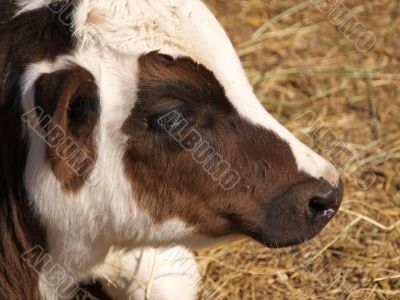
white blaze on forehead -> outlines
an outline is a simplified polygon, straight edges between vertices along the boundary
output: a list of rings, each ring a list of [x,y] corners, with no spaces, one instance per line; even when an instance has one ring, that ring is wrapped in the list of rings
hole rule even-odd
[[[185,40],[191,44],[191,52],[198,61],[214,72],[217,78],[224,87],[228,98],[241,115],[255,124],[260,125],[274,132],[289,144],[295,157],[299,170],[303,171],[316,178],[324,178],[334,185],[338,184],[339,176],[333,165],[313,151],[301,142],[283,126],[270,115],[261,104],[255,95],[238,57],[230,40],[225,32],[214,16],[202,2],[198,1],[187,1],[186,5],[181,6],[179,12],[180,19],[182,23],[180,27]]]
[[[77,27],[77,34],[84,43],[90,41],[95,37],[97,45],[102,45],[107,53],[110,49],[125,54],[141,54],[156,50],[174,56],[185,55],[204,65],[214,73],[219,81],[225,89],[228,98],[240,114],[250,121],[274,132],[290,145],[299,169],[316,178],[325,178],[333,184],[337,184],[339,176],[333,165],[328,162],[302,143],[266,111],[256,97],[243,69],[240,61],[228,37],[223,29],[210,11],[201,1],[195,0],[182,1],[178,0],[165,0],[122,2],[100,0],[96,1],[86,0],[78,10]],[[97,24],[88,24],[88,16],[93,12],[99,14],[101,21]]]

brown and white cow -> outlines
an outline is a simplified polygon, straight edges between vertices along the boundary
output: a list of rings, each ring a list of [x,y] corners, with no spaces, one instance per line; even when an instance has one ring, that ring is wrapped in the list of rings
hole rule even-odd
[[[0,13],[0,299],[52,299],[64,296],[39,274],[50,266],[60,266],[70,280],[57,287],[66,292],[76,282],[87,279],[105,260],[110,249],[130,251],[142,247],[155,247],[176,244],[192,247],[244,234],[270,247],[290,246],[314,237],[331,219],[340,207],[342,188],[338,173],[332,165],[304,145],[267,113],[256,97],[229,39],[213,15],[200,0],[0,0]],[[42,249],[45,260],[38,259],[32,249]]]

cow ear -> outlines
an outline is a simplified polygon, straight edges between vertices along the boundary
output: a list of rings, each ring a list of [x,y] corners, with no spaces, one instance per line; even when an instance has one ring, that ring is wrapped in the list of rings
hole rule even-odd
[[[79,67],[42,75],[35,83],[35,103],[41,126],[47,146],[48,159],[54,174],[61,183],[65,189],[75,191],[82,186],[90,173],[96,158],[96,148],[94,134],[100,115],[100,107],[97,87],[93,76],[87,71]]]

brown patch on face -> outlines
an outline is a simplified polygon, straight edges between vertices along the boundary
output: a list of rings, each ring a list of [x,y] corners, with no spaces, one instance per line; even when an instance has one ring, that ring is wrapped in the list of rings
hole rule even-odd
[[[43,136],[47,143],[48,160],[56,177],[63,185],[66,190],[75,192],[83,186],[94,165],[97,152],[93,133],[98,122],[100,114],[100,107],[97,89],[93,76],[83,68],[77,66],[69,69],[42,75],[35,84],[35,104],[37,108],[36,113],[39,117],[38,125],[44,130]]]
[[[132,183],[134,198],[140,206],[148,212],[157,223],[176,217],[195,227],[201,233],[214,236],[236,233],[244,233],[254,236],[259,232],[264,230],[265,208],[270,201],[293,185],[311,179],[306,175],[299,172],[289,145],[280,139],[272,132],[252,124],[241,117],[226,98],[224,90],[213,74],[203,66],[195,63],[190,58],[179,58],[175,60],[168,56],[157,53],[150,53],[140,58],[139,89],[137,102],[129,117],[124,124],[122,130],[129,138],[127,150],[124,158],[125,170]],[[160,130],[157,120],[172,111],[178,112],[189,123],[184,127],[179,126],[172,130],[172,135]],[[221,184],[222,172],[227,169],[217,170],[221,161],[229,164],[228,169],[236,170],[240,176],[239,182],[231,189],[224,188]],[[200,153],[201,149],[195,150],[200,140],[207,142],[215,152],[211,159],[202,161]],[[193,156],[197,156],[199,162],[194,161]],[[169,120],[167,126],[171,125]]]

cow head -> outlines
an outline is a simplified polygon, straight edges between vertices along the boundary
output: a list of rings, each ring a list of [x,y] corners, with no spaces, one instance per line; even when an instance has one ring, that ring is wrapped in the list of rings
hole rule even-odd
[[[316,235],[332,218],[339,208],[342,196],[342,186],[337,172],[333,166],[298,140],[273,118],[261,105],[254,94],[232,45],[221,27],[207,8],[199,1],[89,1],[74,2],[68,29],[74,33],[69,50],[50,59],[38,59],[27,67],[22,80],[22,99],[30,144],[24,183],[37,212],[46,226],[50,250],[63,256],[80,253],[78,264],[82,264],[82,252],[91,258],[104,255],[109,246],[133,247],[139,245],[158,245],[213,240],[232,235],[247,235],[270,247],[280,247],[302,242]],[[22,8],[20,16],[43,9],[44,1],[34,1]]]

